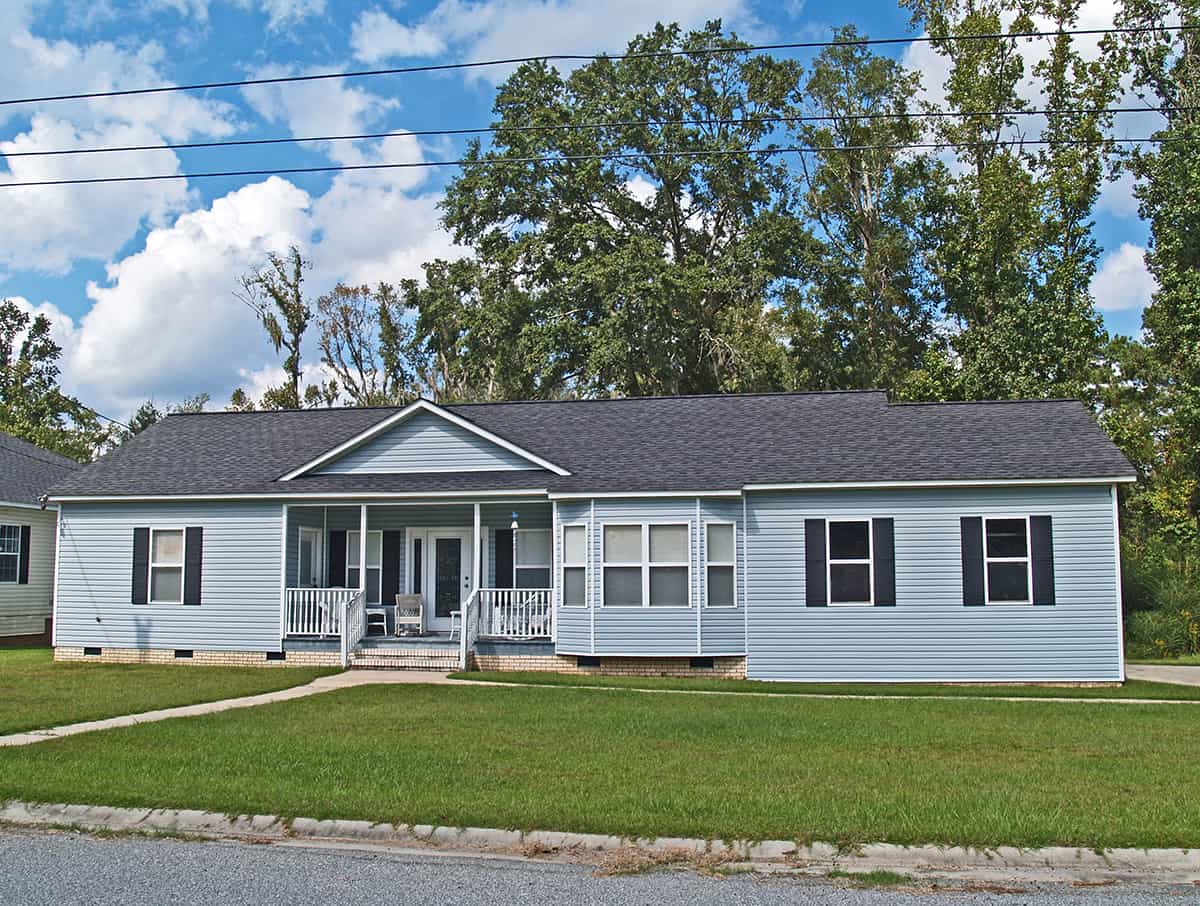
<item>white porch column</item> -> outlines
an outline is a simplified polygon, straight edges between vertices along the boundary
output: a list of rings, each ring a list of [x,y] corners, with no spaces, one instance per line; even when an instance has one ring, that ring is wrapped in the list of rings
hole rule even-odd
[[[280,535],[281,551],[280,576],[280,650],[283,651],[283,643],[287,629],[287,561],[288,557],[287,544],[288,504],[283,503],[281,513],[281,531]],[[57,558],[55,567],[57,571]]]
[[[359,572],[360,578],[359,587],[359,591],[365,594],[366,588],[367,564],[367,533],[368,529],[367,514],[368,508],[366,504],[360,504],[360,531]]]
[[[481,507],[479,503],[475,503],[473,507],[473,578],[472,591],[478,591],[481,586],[480,572],[481,568]]]

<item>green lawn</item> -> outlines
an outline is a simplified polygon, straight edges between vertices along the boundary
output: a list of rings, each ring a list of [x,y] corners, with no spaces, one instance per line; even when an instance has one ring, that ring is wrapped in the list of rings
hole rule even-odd
[[[362,686],[277,705],[88,734],[0,752],[0,797],[25,799],[442,824],[554,829],[627,834],[996,845],[1200,846],[1200,716],[1192,706],[1037,702],[828,700],[722,696],[689,699],[678,695],[472,686]]]
[[[0,649],[0,734],[197,703],[276,690],[308,682],[321,674],[337,672],[330,669],[198,667],[182,665],[119,665],[53,661],[51,649],[42,648]]]
[[[1075,698],[1092,699],[1123,698],[1177,700],[1200,700],[1200,688],[1144,681],[1128,681],[1118,687],[1007,686],[999,685],[981,686],[930,684],[854,684],[786,683],[722,679],[578,675],[537,672],[464,672],[451,674],[452,678],[471,681],[563,686],[595,686],[615,688],[659,689],[745,693],[768,693],[798,695],[885,696],[899,695],[925,697],[948,696],[975,698]]]

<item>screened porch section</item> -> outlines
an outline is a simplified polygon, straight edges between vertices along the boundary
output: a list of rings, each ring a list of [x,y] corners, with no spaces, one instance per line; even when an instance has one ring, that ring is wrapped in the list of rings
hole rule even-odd
[[[365,638],[459,638],[467,619],[471,637],[522,639],[554,638],[552,512],[550,503],[539,501],[518,503],[443,504],[289,505],[285,517],[286,555],[281,619],[284,638],[330,639],[361,630]],[[364,604],[356,610],[352,605],[361,588]],[[348,619],[364,626],[346,626]]]

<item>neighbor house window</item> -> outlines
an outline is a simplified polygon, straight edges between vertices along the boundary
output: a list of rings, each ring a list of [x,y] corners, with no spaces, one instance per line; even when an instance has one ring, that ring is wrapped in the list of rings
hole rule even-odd
[[[683,524],[605,525],[603,531],[603,602],[605,606],[686,607],[690,605],[690,525]]]
[[[367,531],[366,576],[366,602],[372,604],[381,603],[382,530]],[[360,588],[359,568],[360,548],[360,531],[347,531],[346,586],[350,588]]]
[[[587,581],[587,529],[585,525],[563,525],[562,530],[562,606],[587,606]]]
[[[829,600],[830,605],[872,605],[873,574],[871,524],[869,519],[827,521],[828,580]]]
[[[539,529],[518,529],[516,533],[515,588],[526,588],[545,589],[551,586],[551,531]]]
[[[705,546],[706,564],[705,580],[706,602],[708,607],[736,607],[735,573],[735,527],[733,523],[721,523],[711,522],[706,525],[706,542]]]
[[[182,529],[151,529],[149,577],[149,603],[170,603],[181,604],[183,600],[183,577],[184,533]]]
[[[19,581],[21,527],[17,525],[0,525],[0,582],[9,583],[15,583]]]
[[[985,533],[985,600],[989,603],[1031,603],[1030,590],[1031,586],[1028,521],[1025,517],[1011,518],[988,518],[984,519]]]

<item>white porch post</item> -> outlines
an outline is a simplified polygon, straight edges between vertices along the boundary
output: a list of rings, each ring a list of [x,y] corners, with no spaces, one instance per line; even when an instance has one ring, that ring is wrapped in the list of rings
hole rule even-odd
[[[360,546],[359,557],[359,591],[365,594],[366,589],[367,559],[367,533],[368,529],[367,514],[367,504],[360,504]]]
[[[285,637],[287,624],[287,541],[288,504],[284,503],[281,510],[281,523],[280,536],[281,552],[280,575],[280,650],[283,651],[283,642]]]
[[[475,503],[473,507],[473,573],[472,592],[478,591],[481,586],[480,574],[481,566],[481,507],[479,503]]]

